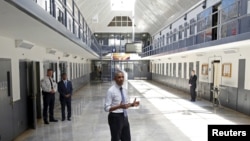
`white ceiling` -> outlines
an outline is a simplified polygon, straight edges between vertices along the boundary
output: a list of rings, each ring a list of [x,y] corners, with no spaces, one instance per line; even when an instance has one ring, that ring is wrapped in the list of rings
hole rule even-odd
[[[0,36],[6,37],[12,39],[20,39],[25,40],[31,42],[40,47],[48,48],[52,48],[58,50],[62,52],[66,52],[72,55],[82,57],[88,59],[97,59],[98,57],[92,54],[91,54],[80,46],[74,43],[67,38],[56,32],[25,13],[14,7],[10,4],[2,0],[0,2]]]
[[[201,0],[136,0],[135,5],[135,26],[136,24],[135,32],[148,32],[153,34],[166,25],[170,23],[183,14],[189,9]],[[111,0],[75,0],[81,12],[87,21],[88,24],[93,32],[132,32],[132,28],[130,27],[125,28],[121,27],[108,27],[109,22],[116,16],[128,16],[132,18],[132,12],[124,11],[111,11]],[[97,17],[98,17],[98,23],[94,23],[91,19]]]

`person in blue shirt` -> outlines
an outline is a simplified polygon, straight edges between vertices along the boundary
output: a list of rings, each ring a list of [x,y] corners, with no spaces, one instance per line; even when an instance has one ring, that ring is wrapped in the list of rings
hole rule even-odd
[[[70,122],[71,118],[71,100],[73,89],[71,81],[70,82],[67,78],[67,74],[65,73],[62,74],[62,79],[58,84],[58,91],[60,94],[61,111],[62,117],[62,121],[66,120],[65,119],[65,105],[67,108],[67,118]]]

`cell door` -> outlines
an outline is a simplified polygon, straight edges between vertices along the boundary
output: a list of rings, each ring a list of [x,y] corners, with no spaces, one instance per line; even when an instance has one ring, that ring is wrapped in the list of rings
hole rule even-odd
[[[134,78],[134,65],[132,61],[128,61],[125,68],[127,73],[128,73],[128,78],[129,80],[133,80]]]
[[[41,99],[40,82],[40,66],[39,62],[33,62],[33,61],[28,63],[28,71],[27,69],[28,76],[27,74],[28,78],[27,77],[28,81],[28,110],[29,110],[28,114],[29,122],[29,126],[34,129],[36,129],[37,122],[37,118],[41,118]]]
[[[13,128],[14,122],[14,117],[13,106],[14,106],[12,94],[11,77],[11,60],[9,59],[0,59],[0,82],[0,120],[0,140],[5,141],[9,141],[13,139],[14,133],[14,126]]]
[[[62,79],[61,76],[62,73],[67,73],[67,62],[60,61],[59,64],[58,77],[59,77],[58,80],[59,81]]]
[[[142,68],[143,70],[142,65],[139,61],[133,61],[134,65],[134,72],[133,70],[134,75],[134,79],[140,79],[142,76]]]
[[[25,100],[27,105],[27,124],[28,128],[30,128],[35,129],[37,124],[37,119],[42,117],[41,114],[41,103],[40,84],[40,66],[39,62],[35,62],[23,60],[20,60],[19,64],[20,78],[20,92],[22,96],[26,98]]]
[[[221,83],[221,76],[222,78],[221,73],[221,66],[220,61],[214,61],[213,64],[213,88],[219,88]]]
[[[59,80],[58,79],[58,75],[57,77],[58,73],[57,63],[55,62],[46,61],[42,62],[45,64],[43,64],[44,70],[44,76],[47,76],[47,69],[52,69],[53,71],[53,76],[52,76],[55,81]]]

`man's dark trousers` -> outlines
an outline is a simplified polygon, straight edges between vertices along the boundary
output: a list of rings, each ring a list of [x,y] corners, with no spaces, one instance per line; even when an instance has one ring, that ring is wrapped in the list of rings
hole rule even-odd
[[[48,121],[48,107],[49,109],[49,118],[50,120],[54,120],[54,108],[55,98],[55,94],[50,93],[46,92],[42,92],[43,94],[43,107],[44,105],[43,112],[43,117],[44,121]]]
[[[71,117],[71,97],[67,98],[60,98],[61,105],[61,109],[62,119],[65,119],[65,105],[67,108],[67,118],[70,119]]]
[[[196,87],[194,86],[190,86],[190,88],[191,100],[194,101],[196,100],[196,92],[195,91]]]
[[[130,128],[128,120],[128,117],[124,117],[124,114],[122,113],[109,113],[108,120],[109,125],[110,127],[111,137],[111,141],[131,141]]]

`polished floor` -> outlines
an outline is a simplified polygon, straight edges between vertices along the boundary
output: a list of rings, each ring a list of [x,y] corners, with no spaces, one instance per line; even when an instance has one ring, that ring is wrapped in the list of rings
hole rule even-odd
[[[132,101],[135,97],[140,100],[141,106],[128,110],[132,141],[207,141],[207,124],[250,124],[250,117],[232,110],[219,106],[215,106],[210,102],[198,98],[197,102],[190,102],[190,98],[188,94],[162,85],[152,81],[134,80],[129,82],[128,86],[130,98]],[[72,121],[61,121],[59,101],[57,101],[57,105],[55,109],[56,114],[55,115],[59,121],[58,123],[51,123],[48,125],[43,124],[41,120],[38,122],[38,126],[36,130],[29,130],[16,139],[15,141],[110,141],[110,136],[109,127],[107,121],[107,114],[103,108],[105,95],[107,90],[112,84],[111,82],[106,82],[104,83],[92,83],[85,86],[75,93],[72,100],[72,106],[73,112]]]

